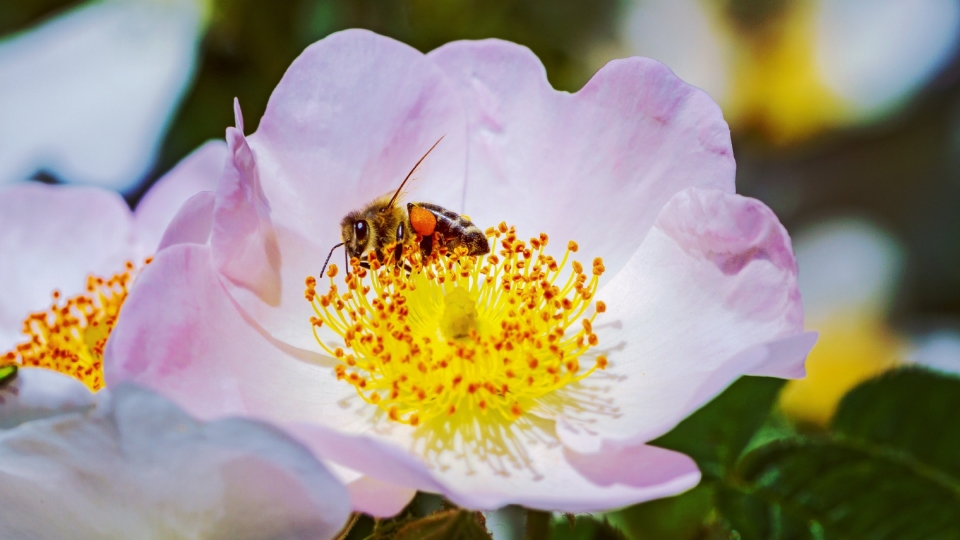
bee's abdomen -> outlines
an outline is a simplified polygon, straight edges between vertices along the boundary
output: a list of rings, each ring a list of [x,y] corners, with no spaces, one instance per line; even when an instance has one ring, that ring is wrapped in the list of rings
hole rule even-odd
[[[423,234],[429,230],[429,226],[423,226],[418,230],[416,220],[413,219],[418,209],[428,210],[436,220],[432,235],[442,238],[443,246],[449,250],[462,246],[466,247],[469,255],[480,255],[488,253],[490,249],[488,241],[484,233],[469,220],[454,212],[432,203],[417,202],[419,203],[408,203],[408,210],[414,230],[425,237],[431,233]]]

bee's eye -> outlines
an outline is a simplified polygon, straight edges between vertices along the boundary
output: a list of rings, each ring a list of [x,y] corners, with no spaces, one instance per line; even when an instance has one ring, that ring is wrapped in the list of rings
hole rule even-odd
[[[356,238],[357,244],[362,246],[366,244],[367,240],[368,232],[368,227],[366,221],[360,220],[354,222],[354,233]]]

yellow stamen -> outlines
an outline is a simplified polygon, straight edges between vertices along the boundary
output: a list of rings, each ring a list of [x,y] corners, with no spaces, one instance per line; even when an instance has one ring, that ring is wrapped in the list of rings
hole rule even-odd
[[[601,301],[589,310],[603,267],[602,259],[595,259],[589,276],[579,262],[572,262],[573,272],[565,271],[567,260],[579,247],[571,241],[560,263],[543,252],[549,240],[544,233],[526,243],[517,239],[515,229],[504,224],[486,231],[492,242],[491,254],[477,258],[459,250],[422,259],[415,248],[404,250],[403,265],[370,257],[369,270],[352,260],[352,272],[346,278],[347,291],[341,293],[332,278],[338,271],[331,266],[329,292],[318,295],[316,278],[307,277],[305,296],[316,312],[311,321],[319,345],[339,362],[334,369],[337,379],[353,386],[362,399],[383,411],[390,420],[415,426],[440,427],[486,420],[510,424],[538,405],[544,397],[607,366],[606,356],[596,356],[589,350],[600,343],[593,327],[596,315],[607,308]],[[343,348],[323,343],[316,329],[327,326],[342,339]],[[592,357],[588,370],[580,365]]]
[[[107,340],[114,326],[134,275],[134,265],[128,261],[125,271],[108,279],[92,276],[87,278],[86,292],[63,300],[58,290],[53,292],[53,304],[47,311],[30,314],[24,321],[22,331],[27,338],[25,342],[0,357],[0,366],[39,367],[49,369],[72,376],[82,382],[94,392],[104,386],[102,357]]]

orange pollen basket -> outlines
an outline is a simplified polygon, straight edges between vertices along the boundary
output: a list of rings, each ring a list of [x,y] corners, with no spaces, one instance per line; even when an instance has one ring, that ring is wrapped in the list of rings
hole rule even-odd
[[[337,379],[353,386],[360,398],[381,410],[389,420],[414,426],[443,424],[466,425],[478,420],[512,423],[539,404],[545,396],[607,367],[607,357],[597,353],[599,339],[594,331],[594,318],[607,309],[603,302],[592,301],[605,266],[597,257],[587,274],[580,262],[567,263],[579,246],[571,241],[560,262],[544,252],[549,238],[544,234],[525,242],[518,239],[514,228],[503,224],[485,231],[492,244],[489,256],[469,256],[459,248],[452,253],[442,250],[424,259],[415,245],[405,249],[400,262],[369,257],[367,269],[357,259],[351,260],[352,272],[344,278],[347,290],[341,293],[333,280],[338,271],[334,265],[328,270],[329,288],[325,294],[317,293],[317,278],[307,277],[305,296],[315,310],[310,322],[319,345],[338,362],[333,371]],[[325,344],[322,328],[329,328],[340,339]]]
[[[52,294],[53,302],[48,310],[29,314],[23,323],[22,332],[28,339],[0,357],[0,366],[37,367],[50,369],[73,377],[84,383],[92,392],[104,387],[102,359],[107,340],[114,326],[135,274],[134,263],[128,262],[124,271],[106,279],[94,276],[88,276],[85,292],[63,300],[58,290]]]

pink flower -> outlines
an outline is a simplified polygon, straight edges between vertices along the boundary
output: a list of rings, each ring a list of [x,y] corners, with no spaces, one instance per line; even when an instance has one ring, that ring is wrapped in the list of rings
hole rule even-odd
[[[609,63],[576,95],[552,90],[537,59],[525,48],[499,41],[453,42],[425,56],[404,45],[363,31],[346,31],[311,46],[295,61],[273,94],[257,132],[245,138],[241,118],[226,136],[232,154],[218,188],[211,245],[171,246],[143,272],[107,347],[107,382],[129,379],[156,389],[202,418],[241,414],[283,425],[322,458],[341,465],[355,508],[379,515],[395,513],[419,490],[439,492],[464,506],[489,510],[509,503],[572,512],[612,508],[681,492],[697,484],[700,472],[688,456],[647,445],[743,374],[798,377],[815,336],[805,334],[790,239],[771,211],[760,202],[734,195],[734,164],[727,126],[713,101],[652,60],[634,58]],[[389,283],[389,270],[369,270],[362,285],[383,287],[383,300],[346,298],[344,281],[323,278],[304,295],[304,279],[315,274],[340,235],[339,220],[349,211],[395,189],[419,157],[443,135],[408,189],[408,201],[429,201],[469,216],[482,230],[503,221],[516,226],[518,239],[501,232],[494,250],[501,260],[460,261],[444,285],[416,270]],[[577,240],[584,262],[603,257],[577,282],[578,266],[562,257],[567,240]],[[526,266],[515,287],[504,287],[498,276],[515,274],[522,254]],[[486,264],[502,273],[486,284],[479,269]],[[515,305],[517,291],[535,291]],[[337,295],[326,296],[330,282],[339,286]],[[447,323],[467,329],[451,335]],[[544,249],[540,231],[552,239]]]
[[[99,303],[97,312],[109,317],[115,316],[125,296],[123,291],[139,265],[160,248],[183,242],[206,242],[212,225],[213,194],[210,190],[215,187],[226,158],[224,143],[210,142],[197,150],[158,182],[145,196],[133,213],[115,192],[99,188],[21,184],[0,189],[0,272],[0,283],[5,284],[0,299],[0,366],[15,360],[17,347],[27,339],[22,332],[24,321],[33,313],[44,312],[51,304],[51,295],[56,292],[55,303],[61,307],[79,296],[88,295],[89,279],[118,277],[112,292]],[[93,389],[102,387],[102,374],[98,366],[90,374],[79,377]],[[97,340],[81,322],[82,339],[72,343],[81,349]],[[80,352],[84,363],[99,364],[99,354]],[[46,359],[41,365],[54,368]],[[51,312],[46,321],[56,319]]]

